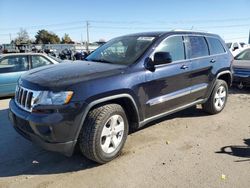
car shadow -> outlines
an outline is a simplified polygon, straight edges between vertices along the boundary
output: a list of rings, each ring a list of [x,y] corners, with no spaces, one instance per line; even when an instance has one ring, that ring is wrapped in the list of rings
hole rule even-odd
[[[0,100],[10,99],[14,97],[12,96],[8,96],[4,97],[0,97]]]
[[[225,146],[220,149],[221,150],[214,153],[222,154],[226,154],[231,155],[237,157],[246,158],[248,159],[237,160],[234,162],[241,162],[250,161],[250,139],[243,139],[245,145],[235,145]]]
[[[148,123],[141,128],[135,131],[136,132],[154,125],[162,122],[165,121],[177,118],[184,118],[197,117],[210,116],[210,115],[202,110],[202,108],[198,108],[195,106],[188,108],[184,110],[171,114],[155,120],[153,121]]]
[[[99,166],[99,164],[89,160],[81,155],[79,151],[76,151],[72,157],[66,157],[61,154],[47,151],[43,149],[36,145],[34,145],[29,141],[25,139],[16,132],[10,123],[8,119],[8,109],[0,110],[0,138],[0,149],[1,147],[0,156],[0,177],[8,177],[22,175],[32,175],[55,174],[62,173],[71,172],[93,168]],[[179,117],[185,117],[208,116],[200,109],[193,107],[177,113],[168,116],[152,122],[143,127],[144,128],[151,126],[160,122]]]
[[[72,157],[66,157],[58,153],[49,152],[44,150],[36,145],[34,145],[29,141],[25,139],[16,132],[10,123],[8,119],[8,109],[0,110],[0,173],[0,177],[8,177],[22,175],[31,175],[54,174],[72,172],[92,168],[98,166],[98,164],[89,160],[81,155],[80,152],[76,152]]]

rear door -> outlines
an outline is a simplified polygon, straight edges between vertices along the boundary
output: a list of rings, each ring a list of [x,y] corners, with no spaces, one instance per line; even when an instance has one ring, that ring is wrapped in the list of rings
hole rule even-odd
[[[25,55],[21,55],[19,56],[15,56],[5,57],[0,60],[0,96],[14,95],[17,82],[20,76],[29,69],[28,57]]]
[[[209,53],[208,44],[204,36],[185,36],[185,44],[187,51],[188,56],[190,59],[192,63],[192,68],[193,70],[191,75],[191,80],[192,84],[191,88],[191,92],[190,96],[194,102],[195,101],[204,98],[208,90],[209,86],[209,85],[213,79],[212,70],[214,61],[212,57],[210,57]]]
[[[161,42],[152,55],[152,58],[155,52],[169,52],[172,58],[172,62],[168,64],[158,65],[155,66],[155,71],[151,72],[152,71],[146,71],[146,82],[144,85],[144,89],[146,94],[145,109],[145,118],[148,119],[149,118],[171,110],[184,105],[191,102],[189,98],[190,90],[190,86],[191,82],[190,75],[192,69],[190,61],[186,60],[185,49],[182,36],[170,36]]]

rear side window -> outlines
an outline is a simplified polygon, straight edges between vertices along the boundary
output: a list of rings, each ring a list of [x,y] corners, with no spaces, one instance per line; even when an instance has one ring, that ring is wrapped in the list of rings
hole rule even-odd
[[[209,45],[210,53],[211,55],[216,54],[220,54],[225,52],[225,50],[223,46],[219,40],[215,38],[209,37],[207,37],[207,40]]]
[[[183,40],[182,36],[174,36],[166,39],[156,48],[155,52],[169,52],[172,58],[172,61],[177,61],[186,59],[185,58],[185,53]]]
[[[210,55],[209,54],[209,52],[207,44],[205,38],[201,36],[187,36],[189,37],[185,37],[185,41],[187,45],[187,49],[189,56],[189,58],[196,58],[206,56]]]
[[[5,73],[16,72],[27,71],[29,67],[28,64],[27,56],[12,56],[14,57],[10,57],[2,58],[0,61],[0,73]]]

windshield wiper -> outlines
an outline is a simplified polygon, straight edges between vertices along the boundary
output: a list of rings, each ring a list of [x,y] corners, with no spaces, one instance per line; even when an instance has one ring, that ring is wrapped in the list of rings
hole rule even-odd
[[[114,63],[103,59],[86,59],[89,61],[99,62],[112,64]]]

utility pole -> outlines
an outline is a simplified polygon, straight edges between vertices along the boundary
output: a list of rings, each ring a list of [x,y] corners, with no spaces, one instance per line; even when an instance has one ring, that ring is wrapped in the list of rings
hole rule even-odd
[[[86,47],[86,51],[88,54],[89,50],[89,23],[90,22],[86,21],[86,28],[87,36]]]
[[[250,44],[250,29],[249,31],[249,35],[248,44]]]
[[[11,34],[10,32],[9,34],[10,40],[10,45],[12,40]]]

